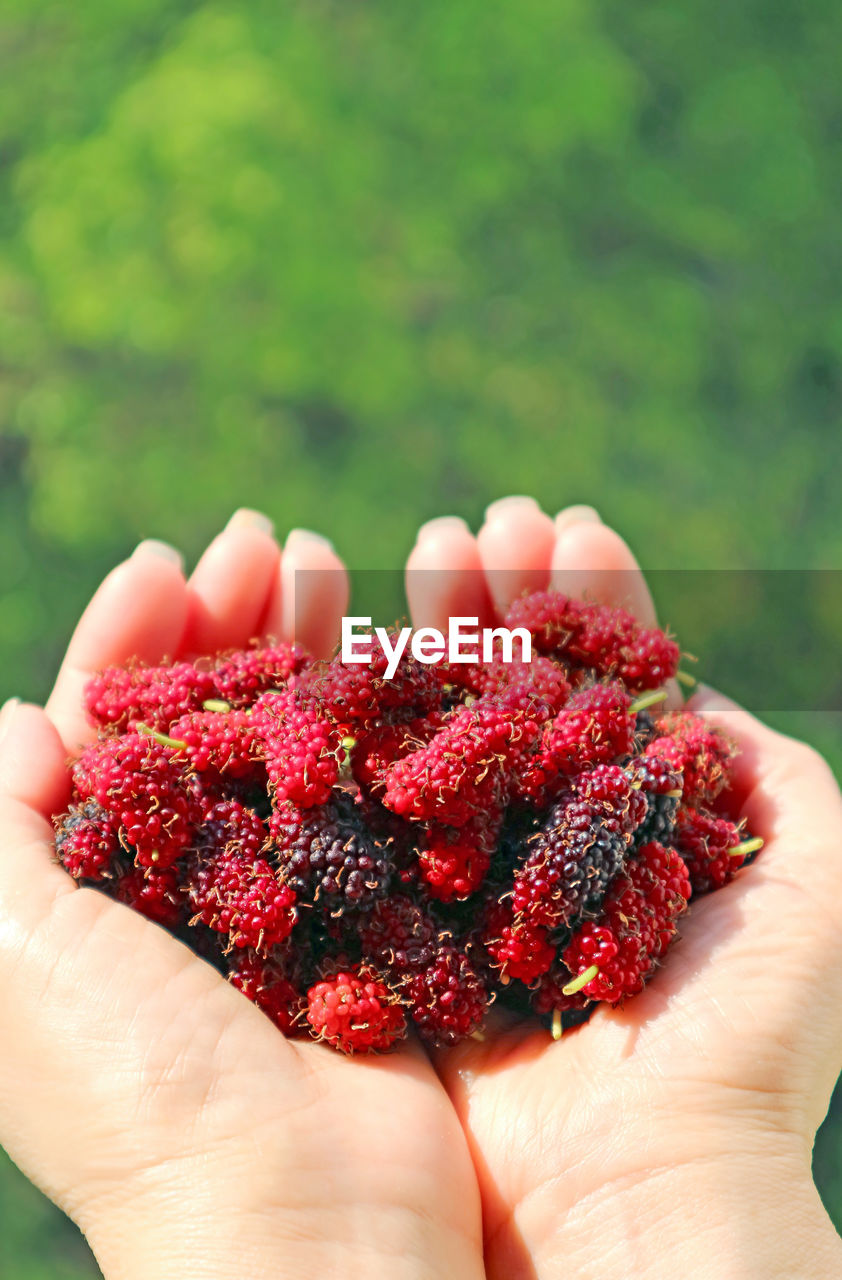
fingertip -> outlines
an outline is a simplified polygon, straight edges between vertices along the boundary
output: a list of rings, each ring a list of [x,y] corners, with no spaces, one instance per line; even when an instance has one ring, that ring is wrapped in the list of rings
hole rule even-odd
[[[698,714],[721,712],[742,712],[743,710],[738,704],[720,692],[700,682],[695,688],[686,705],[688,710]]]
[[[290,530],[284,544],[284,551],[288,553],[293,552],[301,557],[302,561],[309,563],[313,562],[318,563],[323,559],[327,564],[328,556],[332,558],[332,564],[340,563],[333,542],[325,536],[317,532],[299,527]]]
[[[536,500],[531,495],[507,495],[492,502],[486,507],[484,515],[484,524],[490,524],[499,519],[507,520],[512,515],[522,515],[530,512],[543,514]]]
[[[584,504],[574,504],[560,510],[554,518],[556,534],[560,535],[567,528],[579,523],[591,523],[602,524],[602,518],[594,507]]]
[[[255,509],[242,507],[236,510],[230,518],[225,528],[230,531],[242,528],[254,529],[269,537],[273,537],[275,530],[274,522],[268,515]]]
[[[627,544],[616,531],[600,522],[588,519],[563,524],[552,551],[550,580],[552,588],[577,598],[587,597],[597,603],[626,607],[645,626],[656,626],[656,613],[652,597],[636,559]]]
[[[332,654],[340,634],[341,620],[347,609],[350,591],[347,569],[329,539],[310,530],[297,528],[290,531],[284,544],[271,607],[262,627],[268,634],[275,635],[287,641],[300,643],[316,657],[325,658]]]
[[[176,648],[187,612],[186,585],[179,562],[148,550],[148,544],[141,544],[132,556],[109,573],[92,598],[77,626],[68,648],[68,659],[76,666],[93,670],[137,657],[145,661],[158,661]]]
[[[451,616],[477,617],[481,626],[489,625],[493,616],[477,542],[466,523],[458,517],[447,516],[430,521],[420,527],[416,543],[407,559],[404,576],[406,597],[413,625],[435,627],[446,633],[449,629]]]
[[[14,696],[7,699],[0,708],[0,747],[11,727],[17,708],[22,705],[22,700],[18,697]]]
[[[47,817],[66,807],[71,790],[66,749],[57,730],[41,707],[12,699],[4,708],[0,728],[0,795],[17,800]]]
[[[84,687],[92,673],[109,666],[124,664],[133,659],[154,664],[174,654],[184,629],[188,609],[187,590],[179,554],[162,553],[160,548],[168,545],[145,539],[129,558],[114,568],[98,587],[76,626],[47,705],[47,710],[69,749],[91,738],[93,734],[82,709]]]
[[[256,634],[270,594],[280,559],[280,549],[272,533],[271,521],[260,513],[242,509],[233,515],[224,530],[214,538],[202,555],[187,585],[187,619],[177,647],[183,653],[211,653],[245,644]]]
[[[548,583],[556,537],[554,522],[531,497],[511,496],[491,504],[487,510],[485,521],[477,536],[477,543],[490,595],[498,615],[503,615],[513,600],[524,592],[542,590]]]
[[[156,539],[144,539],[136,547],[130,559],[135,560],[143,560],[151,557],[157,560],[162,560],[174,566],[183,573],[185,564],[183,554],[172,545],[164,541]]]
[[[416,545],[436,539],[440,535],[447,535],[451,533],[461,535],[466,534],[472,538],[468,524],[462,517],[454,515],[443,515],[425,522],[419,527],[416,537]]]

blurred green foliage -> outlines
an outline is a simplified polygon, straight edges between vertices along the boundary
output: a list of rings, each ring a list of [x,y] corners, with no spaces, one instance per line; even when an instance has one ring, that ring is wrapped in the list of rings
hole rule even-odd
[[[827,0],[804,6],[746,0],[736,7],[609,0],[527,0],[496,8],[475,0],[300,0],[296,3],[204,4],[197,1],[5,0],[0,30],[0,692],[42,697],[74,619],[101,573],[143,535],[165,536],[194,556],[236,504],[261,506],[283,527],[318,524],[355,567],[394,567],[420,519],[453,510],[478,523],[485,502],[507,491],[530,491],[551,511],[570,501],[593,501],[653,567],[834,567],[842,558],[837,489],[842,459],[842,257],[839,246],[842,9]],[[90,1274],[52,1251],[53,1218],[16,1177],[0,1170],[0,1245],[17,1280]],[[823,1192],[842,1222],[839,1123],[824,1127],[816,1162]],[[838,612],[799,596],[802,633],[836,642]],[[801,717],[800,729],[842,762],[838,720]]]

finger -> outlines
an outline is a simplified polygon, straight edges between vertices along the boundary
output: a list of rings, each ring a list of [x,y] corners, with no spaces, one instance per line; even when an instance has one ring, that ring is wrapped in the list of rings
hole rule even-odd
[[[509,496],[491,504],[486,510],[484,523],[477,537],[477,541],[489,591],[497,613],[502,617],[514,599],[525,592],[543,590],[548,585],[555,538],[555,529],[552,521],[530,496]]]
[[[626,543],[614,530],[604,524],[592,507],[571,507],[559,513],[555,521],[557,537],[552,559],[551,586],[569,596],[589,599],[598,603],[627,608],[645,628],[658,625],[655,606],[644,576],[635,557]],[[677,681],[671,680],[666,683],[667,697],[663,710],[675,710],[683,705],[683,696]]]
[[[433,627],[447,634],[452,616],[477,617],[479,627],[490,626],[494,619],[477,542],[464,521],[457,516],[443,516],[430,521],[420,527],[415,545],[407,561],[405,573],[405,588],[411,619],[415,627]]]
[[[184,630],[187,613],[187,595],[181,556],[174,548],[152,539],[141,543],[130,558],[111,572],[99,587],[76,627],[47,705],[47,712],[58,730],[67,750],[73,751],[96,735],[83,710],[83,692],[86,683],[95,672],[109,665],[124,664],[134,657],[153,664],[174,653]]]
[[[48,818],[67,807],[70,791],[65,748],[54,725],[41,709],[15,700],[0,712],[0,935],[5,946],[25,935],[42,916],[59,894],[74,891],[76,885],[53,858],[53,830]]]
[[[585,597],[599,603],[626,607],[645,627],[656,626],[656,614],[651,595],[637,561],[625,541],[613,530],[601,522],[596,514],[584,516],[593,509],[578,507],[560,513],[556,520],[557,537],[552,554],[551,587],[577,599]]]
[[[330,657],[339,638],[342,618],[347,609],[349,590],[347,570],[329,540],[309,530],[295,529],[288,533],[262,627],[265,634],[301,644],[316,657]]]
[[[842,797],[828,765],[813,749],[770,728],[723,696],[704,688],[691,700],[690,708],[728,733],[739,747],[734,794],[750,835],[763,837],[765,844],[756,862],[722,890],[693,903],[674,962],[665,966],[662,994],[686,981],[686,993],[696,992],[695,1012],[715,994],[714,1007],[729,1014],[741,1037],[756,1041],[758,1031],[780,1045],[802,1045],[819,1084],[820,1112],[834,1081],[842,1049],[842,942],[836,905],[842,895]],[[752,1005],[752,993],[763,993],[763,1002]]]
[[[717,725],[737,744],[739,752],[733,764],[733,795],[752,831],[770,841],[769,849],[764,851],[765,864],[780,859],[783,875],[803,878],[806,844],[820,840],[832,847],[834,840],[842,844],[842,797],[830,767],[814,749],[769,727],[727,697],[702,685],[688,704],[688,709]],[[828,864],[821,877],[811,876],[803,887],[817,894],[823,902],[831,889],[826,875],[834,876],[842,893],[842,858],[827,856],[822,860]]]
[[[179,648],[184,654],[211,654],[223,649],[242,647],[258,634],[279,569],[280,549],[273,535],[273,522],[259,512],[242,509],[234,513],[225,529],[210,544],[200,559],[187,584],[188,617]]]

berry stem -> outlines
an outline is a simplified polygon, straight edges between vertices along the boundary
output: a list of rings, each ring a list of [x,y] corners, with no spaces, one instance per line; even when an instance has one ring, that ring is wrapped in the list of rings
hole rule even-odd
[[[689,688],[695,688],[698,683],[697,679],[688,673],[679,669],[676,673],[676,678],[678,682]]]
[[[554,1041],[561,1040],[563,1029],[561,1011],[557,1008],[553,1010],[551,1025],[551,1034]]]
[[[759,837],[755,837],[744,841],[728,850],[729,856],[734,857],[739,857],[746,856],[761,849],[764,843],[763,839]]]
[[[139,722],[136,727],[136,731],[140,734],[150,737],[161,745],[169,747],[178,750],[186,750],[188,744],[184,741],[172,738],[149,726]]]
[[[646,692],[630,703],[629,710],[630,714],[635,714],[651,706],[666,701],[667,693],[665,689],[659,689]]]
[[[563,986],[562,991],[564,995],[571,995],[576,993],[586,986],[590,982],[599,974],[599,968],[595,965],[591,965],[570,982]]]
[[[202,706],[204,711],[220,713],[226,713],[231,711],[231,704],[225,700],[219,699],[208,699],[203,702]]]

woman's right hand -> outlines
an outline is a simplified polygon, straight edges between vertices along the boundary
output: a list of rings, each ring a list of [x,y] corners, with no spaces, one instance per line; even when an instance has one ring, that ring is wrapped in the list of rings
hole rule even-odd
[[[78,625],[46,714],[34,705],[7,705],[0,729],[0,1140],[25,1173],[82,1227],[108,1280],[185,1275],[195,1280],[241,1275],[254,1278],[323,1275],[403,1277],[454,1275],[474,1280],[483,1276],[478,1195],[467,1146],[446,1093],[417,1044],[383,1058],[347,1060],[319,1043],[287,1041],[269,1020],[188,947],[126,906],[72,880],[54,859],[49,816],[67,806],[67,756],[92,734],[80,707],[83,686],[93,670],[109,664],[241,645],[260,630],[291,638],[294,570],[318,570],[296,594],[295,635],[319,651],[331,650],[348,597],[344,568],[326,543],[299,533],[289,539],[282,553],[266,529],[241,518],[214,542],[187,583],[177,559],[159,544],[146,544],[108,577]]]

